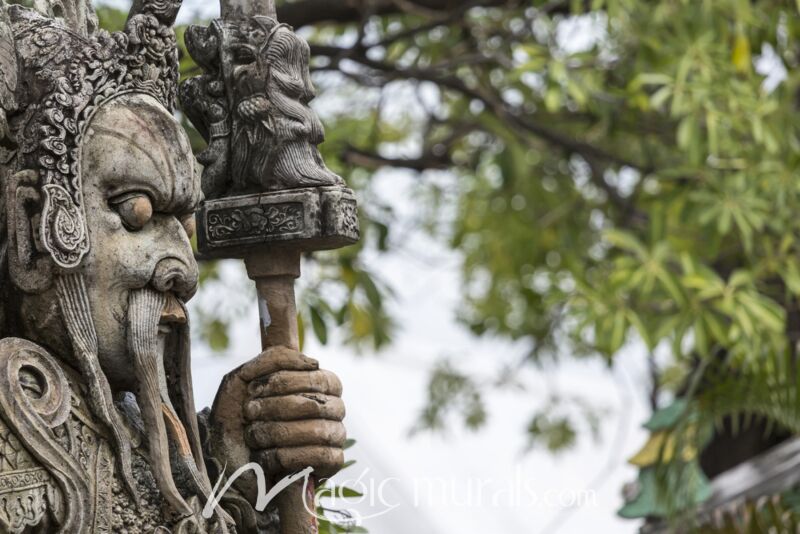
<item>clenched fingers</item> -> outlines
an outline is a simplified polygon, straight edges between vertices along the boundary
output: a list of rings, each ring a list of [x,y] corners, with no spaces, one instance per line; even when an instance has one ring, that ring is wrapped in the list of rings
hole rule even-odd
[[[309,467],[315,468],[314,475],[318,478],[328,478],[336,474],[342,467],[344,463],[344,451],[339,448],[317,447],[296,447],[298,448],[281,449],[262,451],[258,456],[259,463],[268,471],[273,474],[284,475],[299,472]]]
[[[342,393],[342,383],[334,373],[322,370],[314,371],[280,371],[270,375],[253,380],[248,386],[248,392],[251,398],[283,396],[307,393],[317,393],[339,397]]]
[[[245,406],[245,417],[251,421],[289,421],[311,419],[320,419],[338,421],[342,421],[346,414],[345,405],[341,398],[317,393],[307,393],[303,394],[275,397],[259,398],[249,401]]]
[[[317,420],[309,420],[305,421],[281,422],[255,422],[246,429],[246,442],[253,450],[317,446],[341,448],[346,440],[346,431],[343,424],[335,421]]]
[[[265,351],[259,356],[242,367],[239,376],[246,382],[281,371],[314,371],[320,368],[318,361],[308,357],[297,351],[284,347],[274,347]]]

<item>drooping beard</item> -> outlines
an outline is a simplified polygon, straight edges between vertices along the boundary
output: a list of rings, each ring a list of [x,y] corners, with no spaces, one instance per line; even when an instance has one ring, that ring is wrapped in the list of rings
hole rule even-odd
[[[147,288],[131,292],[129,299],[128,320],[129,348],[134,361],[134,366],[138,387],[136,394],[148,439],[150,464],[158,487],[170,507],[179,517],[199,519],[196,508],[189,504],[176,485],[175,476],[179,477],[183,484],[184,493],[205,500],[211,492],[210,482],[198,468],[186,430],[173,405],[168,385],[164,361],[165,351],[159,337],[159,325],[168,298],[165,294]]]
[[[131,292],[129,303],[129,341],[138,385],[137,398],[147,432],[151,465],[155,479],[163,496],[175,512],[183,516],[190,516],[194,512],[178,491],[173,478],[170,460],[170,449],[162,406],[164,397],[168,397],[168,393],[165,389],[165,380],[163,366],[163,355],[159,350],[158,330],[162,311],[166,302],[166,295],[147,289]]]
[[[161,493],[178,522],[174,532],[186,532],[226,534],[232,519],[218,506],[210,526],[204,521],[198,512],[206,498],[211,494],[211,486],[204,471],[197,469],[202,461],[196,426],[190,418],[194,416],[194,406],[191,400],[191,381],[188,374],[189,358],[181,358],[180,365],[186,368],[174,387],[173,396],[180,399],[185,422],[179,418],[171,401],[164,358],[166,352],[159,342],[159,325],[168,296],[151,289],[132,291],[129,299],[128,322],[129,351],[133,356],[135,373],[138,383],[137,399],[149,442],[150,461],[154,477]],[[80,371],[89,386],[89,402],[95,414],[108,429],[117,457],[117,462],[125,488],[138,506],[139,499],[132,471],[130,436],[114,403],[112,390],[99,362],[97,336],[91,314],[85,278],[82,274],[63,274],[56,279],[60,305]],[[179,476],[188,499],[184,499],[175,482],[173,472]],[[88,509],[81,521],[89,521],[93,513]],[[75,499],[90,499],[89,495],[79,495]],[[188,439],[187,427],[194,439]],[[173,376],[181,374],[173,368]]]

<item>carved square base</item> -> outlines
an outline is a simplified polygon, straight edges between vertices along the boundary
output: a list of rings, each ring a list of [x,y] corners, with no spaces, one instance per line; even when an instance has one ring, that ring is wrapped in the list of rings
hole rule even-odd
[[[360,238],[357,204],[354,194],[350,189],[342,187],[304,189],[233,197],[203,202],[197,214],[198,246],[201,257],[210,259],[231,258],[242,258],[256,251],[274,247],[290,248],[311,251],[336,249],[356,243]]]

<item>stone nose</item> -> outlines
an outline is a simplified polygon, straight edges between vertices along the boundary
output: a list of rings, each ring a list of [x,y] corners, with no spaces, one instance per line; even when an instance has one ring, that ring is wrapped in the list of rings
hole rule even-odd
[[[191,298],[197,290],[198,280],[198,273],[196,267],[193,268],[182,261],[175,258],[167,258],[158,263],[154,272],[151,284],[157,291],[165,293],[172,293],[183,300],[187,300]]]

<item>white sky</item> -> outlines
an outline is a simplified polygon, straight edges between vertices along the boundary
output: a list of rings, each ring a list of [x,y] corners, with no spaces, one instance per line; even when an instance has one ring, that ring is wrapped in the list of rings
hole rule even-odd
[[[528,370],[521,379],[528,385],[526,392],[499,393],[489,396],[490,425],[476,434],[455,428],[446,437],[425,435],[409,438],[409,432],[423,404],[430,368],[443,356],[450,356],[454,362],[479,375],[490,377],[502,361],[513,362],[525,349],[504,341],[476,339],[452,319],[459,300],[458,258],[419,234],[403,253],[368,259],[370,265],[399,292],[393,307],[402,330],[392,347],[379,355],[359,355],[335,340],[324,348],[313,342],[305,350],[343,378],[349,435],[359,442],[349,455],[359,463],[343,475],[348,481],[363,474],[373,496],[385,495],[384,503],[401,505],[387,514],[364,522],[376,534],[405,534],[411,531],[432,534],[478,534],[514,532],[539,533],[636,532],[636,523],[616,519],[622,485],[635,477],[636,471],[623,463],[642,445],[647,435],[638,426],[648,414],[642,385],[647,381],[641,353],[632,350],[623,355],[612,374],[600,362],[568,363],[545,374]],[[577,448],[555,457],[545,452],[523,453],[526,442],[523,430],[534,408],[542,403],[555,382],[564,395],[579,395],[609,412],[602,422],[602,440],[598,443],[583,434]],[[210,404],[222,373],[258,353],[257,310],[252,306],[249,319],[235,326],[230,354],[220,357],[196,348],[195,381],[198,406]],[[533,505],[524,492],[519,502],[509,502],[509,492],[522,485],[535,493],[539,501],[556,498],[589,501],[583,507],[566,515],[564,508],[543,501]],[[379,188],[389,198],[402,199],[412,180],[397,173],[384,173]],[[239,287],[243,275],[238,264],[228,264],[223,275],[233,288]],[[385,511],[387,506],[366,504],[356,507],[364,515]],[[432,479],[445,486],[426,500]],[[557,531],[550,524],[564,515],[570,519]],[[438,258],[438,268],[415,257]],[[483,499],[478,498],[478,486],[483,487]],[[596,494],[592,502],[586,491]]]
[[[413,531],[427,534],[564,533],[635,533],[637,524],[617,519],[614,512],[621,506],[621,486],[637,475],[625,462],[643,443],[647,435],[638,427],[648,414],[644,391],[647,375],[641,350],[626,350],[611,373],[599,362],[568,363],[546,373],[527,370],[523,376],[528,391],[495,394],[488,399],[490,425],[476,435],[456,428],[446,437],[422,435],[411,439],[408,434],[425,399],[427,381],[431,368],[443,355],[478,374],[491,375],[502,361],[515,361],[525,349],[504,341],[475,339],[453,319],[459,302],[460,280],[458,257],[425,237],[421,231],[414,234],[401,252],[368,259],[369,265],[398,292],[393,308],[401,328],[393,347],[378,355],[359,355],[334,339],[326,348],[312,343],[305,350],[340,375],[345,385],[348,434],[359,442],[349,455],[359,463],[343,474],[343,478],[357,477],[366,471],[364,481],[374,487],[366,493],[400,506],[386,514],[364,522],[373,534],[406,534]],[[602,440],[596,444],[589,435],[581,435],[578,447],[555,457],[539,450],[524,455],[526,422],[555,382],[562,393],[580,395],[609,412],[602,422]],[[194,375],[198,408],[210,404],[223,374],[259,353],[256,305],[252,306],[247,320],[235,325],[231,350],[225,356],[213,355],[204,347],[195,347]],[[402,212],[414,211],[409,192],[414,178],[399,172],[382,172],[378,179],[378,190]],[[185,0],[184,16],[197,11],[208,17],[218,14],[216,3],[205,0]],[[224,268],[224,278],[233,287],[240,287],[243,275],[240,267],[233,263]],[[365,515],[387,511],[384,505],[363,503],[355,508]],[[575,509],[557,505],[557,499],[589,501]],[[439,478],[441,491],[425,498],[427,484]],[[126,6],[126,0],[111,0],[105,3]],[[526,490],[536,495],[539,504],[533,504]],[[433,263],[418,258],[436,258]]]

